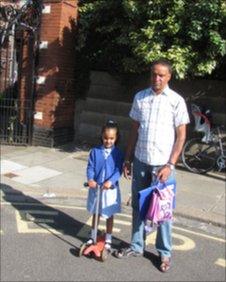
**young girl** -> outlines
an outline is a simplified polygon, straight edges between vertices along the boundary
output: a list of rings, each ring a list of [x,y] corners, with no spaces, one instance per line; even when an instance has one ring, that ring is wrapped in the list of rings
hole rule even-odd
[[[101,185],[100,205],[99,207],[98,224],[100,216],[106,218],[105,248],[110,251],[111,247],[113,223],[113,215],[121,211],[121,198],[118,181],[122,173],[123,159],[123,155],[119,148],[115,147],[119,138],[119,130],[117,125],[114,121],[109,121],[102,127],[101,138],[102,145],[93,148],[90,153],[87,168],[87,176],[89,188],[87,203],[87,210],[93,214],[92,223],[91,236],[86,244],[89,245],[93,244],[94,240],[95,207],[96,199],[96,189],[97,185]],[[113,185],[114,189],[111,189]]]

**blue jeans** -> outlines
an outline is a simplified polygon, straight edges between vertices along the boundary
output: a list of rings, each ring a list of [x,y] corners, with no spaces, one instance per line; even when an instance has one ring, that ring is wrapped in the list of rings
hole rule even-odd
[[[133,164],[133,169],[132,192],[132,206],[133,210],[132,215],[132,232],[131,247],[134,251],[138,252],[143,253],[145,248],[145,238],[144,221],[140,219],[139,210],[138,192],[143,189],[147,187],[157,179],[153,173],[160,166],[151,166],[141,162],[135,158]],[[161,257],[171,257],[172,243],[172,221],[167,221],[157,227],[157,232],[156,241],[155,245],[158,252]],[[175,177],[175,172],[173,171],[170,176],[170,179]]]

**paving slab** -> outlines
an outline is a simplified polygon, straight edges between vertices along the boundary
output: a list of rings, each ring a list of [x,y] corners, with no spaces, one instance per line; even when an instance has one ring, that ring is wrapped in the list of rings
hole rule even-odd
[[[27,168],[27,167],[21,164],[14,162],[10,160],[1,160],[0,163],[1,168],[0,170],[1,174],[5,174],[10,173],[17,171],[22,170],[26,168]]]
[[[69,144],[59,148],[31,147],[1,146],[1,169],[3,173],[1,178],[2,186],[5,190],[8,184],[9,191],[14,189],[32,197],[38,197],[42,198],[44,194],[49,193],[55,194],[56,200],[61,201],[66,198],[73,202],[80,197],[86,198],[87,194],[87,190],[83,188],[83,184],[86,179],[86,172],[87,160],[89,152],[89,148],[81,149],[73,144]],[[179,166],[176,173],[177,183],[177,194],[175,214],[184,218],[196,219],[207,223],[211,223],[216,225],[225,226],[225,174],[212,172],[205,175],[200,175],[188,172],[184,168]],[[123,205],[129,199],[131,187],[131,182],[122,177],[120,183]],[[7,176],[5,173],[12,173]],[[14,173],[19,176],[13,176]]]
[[[84,161],[79,160],[74,158],[70,156],[67,157],[62,159],[59,159],[45,163],[45,167],[46,167],[58,170],[64,172],[62,173],[67,173],[69,172],[73,174],[75,178],[77,174],[81,174],[85,175],[87,163]],[[84,180],[85,182],[85,177]]]
[[[51,178],[60,174],[61,174],[61,172],[43,167],[41,166],[35,166],[33,167],[27,168],[16,172],[17,176],[13,177],[13,180],[20,183],[25,184],[29,184],[36,183],[48,178]]]

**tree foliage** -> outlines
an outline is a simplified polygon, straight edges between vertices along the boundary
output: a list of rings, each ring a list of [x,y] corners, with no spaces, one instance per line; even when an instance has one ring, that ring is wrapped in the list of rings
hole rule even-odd
[[[177,78],[183,78],[187,76],[203,76],[211,73],[222,64],[226,53],[226,6],[224,0],[155,0],[151,1],[145,0],[98,0],[94,1],[90,0],[79,1],[79,16],[78,25],[77,52],[88,61],[92,68],[102,70],[111,70],[119,72],[135,73],[139,73],[147,71],[150,62],[159,58],[167,58],[172,62]]]

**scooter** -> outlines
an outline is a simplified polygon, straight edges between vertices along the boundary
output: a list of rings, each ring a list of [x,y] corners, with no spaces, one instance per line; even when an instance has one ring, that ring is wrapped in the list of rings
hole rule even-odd
[[[84,256],[93,255],[101,261],[103,262],[107,259],[109,252],[109,251],[105,249],[105,234],[98,236],[97,237],[98,225],[99,206],[100,200],[101,190],[101,186],[99,185],[98,184],[96,189],[97,189],[96,208],[95,213],[94,232],[94,243],[90,245],[88,245],[85,243],[82,244],[80,248],[79,255],[79,256],[86,255]],[[84,186],[88,187],[88,183],[84,183]],[[111,189],[114,189],[114,186],[112,186]]]

